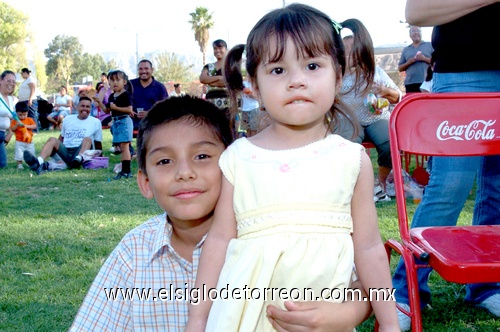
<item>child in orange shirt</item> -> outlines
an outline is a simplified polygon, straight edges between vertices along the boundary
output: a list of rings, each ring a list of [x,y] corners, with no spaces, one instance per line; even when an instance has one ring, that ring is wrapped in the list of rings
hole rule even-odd
[[[15,107],[17,116],[22,123],[22,125],[15,120],[11,120],[11,129],[13,133],[15,133],[16,140],[15,145],[15,159],[17,162],[17,169],[22,170],[23,168],[22,161],[23,163],[23,154],[25,150],[30,151],[35,156],[35,149],[33,141],[32,143],[33,135],[33,130],[37,128],[37,126],[33,119],[28,117],[28,106],[26,102],[18,102]]]

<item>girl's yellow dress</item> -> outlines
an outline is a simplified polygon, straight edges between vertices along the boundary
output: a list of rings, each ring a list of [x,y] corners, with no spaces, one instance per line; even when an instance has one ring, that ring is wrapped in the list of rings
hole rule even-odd
[[[245,138],[238,139],[222,154],[219,163],[225,177],[234,187],[234,207],[237,223],[237,237],[230,242],[217,287],[222,298],[214,301],[208,320],[206,331],[274,331],[266,317],[266,306],[271,304],[284,308],[283,303],[286,299],[299,300],[315,300],[330,296],[332,289],[334,297],[338,297],[350,283],[353,271],[354,258],[352,238],[351,200],[360,169],[362,146],[348,141],[336,135],[329,135],[324,139],[296,149],[272,151],[255,146]],[[342,297],[330,300],[341,302]]]

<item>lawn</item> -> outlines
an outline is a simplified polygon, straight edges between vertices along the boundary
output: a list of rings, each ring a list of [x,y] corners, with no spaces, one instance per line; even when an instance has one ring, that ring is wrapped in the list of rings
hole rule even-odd
[[[138,189],[135,178],[117,181],[112,180],[112,168],[120,158],[107,152],[110,146],[111,138],[109,131],[105,131],[103,144],[106,156],[110,157],[109,170],[75,170],[52,172],[38,176],[27,169],[20,171],[15,169],[13,144],[8,144],[9,167],[0,171],[0,184],[3,193],[0,206],[0,331],[67,331],[93,279],[106,258],[125,233],[149,218],[161,212],[155,202],[143,198]],[[433,275],[430,280],[433,291],[433,309],[424,310],[424,325],[427,331],[500,331],[500,321],[485,311],[464,303],[465,286],[446,283],[438,275]],[[384,238],[397,237],[395,201],[377,204],[381,231]],[[59,132],[43,132],[35,136],[37,153],[49,136],[56,136]],[[473,203],[470,199],[459,221],[466,224],[470,220]],[[373,320],[369,320],[360,327],[359,331],[372,331]],[[132,162],[133,172],[138,166]]]

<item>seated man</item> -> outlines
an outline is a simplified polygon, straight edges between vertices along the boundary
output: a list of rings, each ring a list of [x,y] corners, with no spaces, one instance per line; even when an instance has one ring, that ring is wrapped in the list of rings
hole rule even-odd
[[[81,97],[78,107],[78,114],[69,115],[63,123],[59,139],[52,137],[46,142],[42,149],[38,158],[26,150],[24,153],[24,160],[29,165],[31,170],[35,171],[39,174],[49,170],[49,163],[44,161],[48,156],[53,156],[57,153],[66,164],[71,168],[80,168],[83,160],[83,152],[94,148],[102,151],[102,127],[100,122],[97,118],[90,116],[92,102],[90,98],[86,97]]]

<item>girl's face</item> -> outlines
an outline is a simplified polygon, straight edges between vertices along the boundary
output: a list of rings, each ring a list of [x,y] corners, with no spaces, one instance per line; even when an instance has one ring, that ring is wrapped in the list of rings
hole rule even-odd
[[[341,84],[341,80],[337,78],[336,70],[331,56],[325,54],[311,58],[297,53],[294,43],[288,37],[284,57],[277,62],[269,63],[265,60],[257,66],[255,90],[260,97],[263,105],[274,120],[280,125],[296,128],[324,127],[325,114],[330,110],[334,102],[335,96]],[[276,49],[272,41],[270,49]]]
[[[123,90],[126,82],[125,81],[122,77],[116,75],[111,77],[110,76],[109,83],[114,92],[119,92]]]

